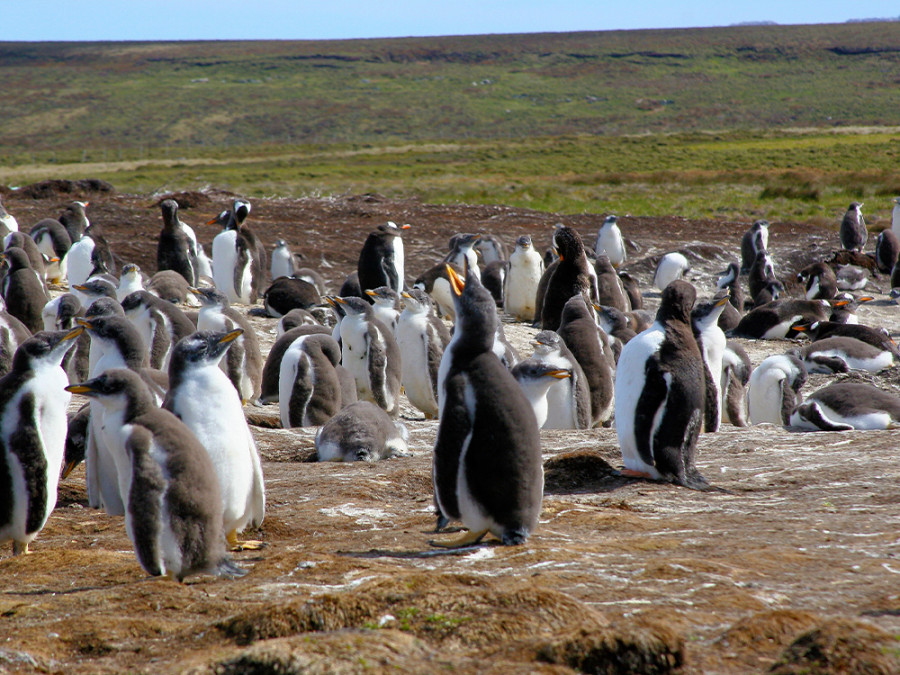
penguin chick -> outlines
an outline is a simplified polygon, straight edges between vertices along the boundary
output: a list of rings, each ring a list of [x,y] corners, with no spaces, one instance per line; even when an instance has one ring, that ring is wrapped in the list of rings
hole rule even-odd
[[[691,270],[690,264],[684,254],[676,251],[664,254],[660,259],[655,270],[653,283],[660,291],[664,290],[671,282],[679,279],[683,279]]]
[[[384,286],[374,289],[368,289],[364,291],[371,299],[375,316],[390,329],[392,333],[396,334],[396,327],[400,311],[400,295],[388,286]]]
[[[874,374],[894,365],[894,355],[892,350],[877,347],[852,337],[842,336],[834,336],[818,340],[799,349],[799,354],[805,363],[809,372],[827,374],[845,372],[852,370],[864,370]]]
[[[257,549],[261,547],[261,541],[238,542],[237,534],[249,526],[255,528],[262,524],[265,513],[265,489],[259,452],[242,411],[240,397],[219,364],[228,349],[242,333],[242,328],[227,332],[197,331],[183,338],[175,345],[168,369],[170,386],[162,407],[171,412],[189,428],[206,451],[216,472],[222,504],[223,529],[231,550]]]
[[[893,429],[900,427],[900,397],[867,383],[840,382],[829,385],[813,393],[790,414],[790,426],[811,431],[876,430]]]
[[[323,326],[317,324],[297,326],[286,331],[278,337],[270,349],[265,361],[262,372],[262,377],[260,403],[265,404],[279,402],[279,381],[281,365],[284,355],[287,350],[296,339],[304,335],[319,334],[331,335],[331,331]]]
[[[424,413],[426,419],[436,418],[438,414],[438,372],[444,351],[451,338],[449,331],[443,322],[434,312],[432,300],[426,292],[415,288],[407,292],[403,291],[404,309],[399,316],[396,331],[396,339],[402,355],[401,366],[401,384],[410,403]]]
[[[213,464],[203,447],[186,425],[169,411],[155,407],[149,390],[136,374],[126,369],[112,369],[95,378],[66,388],[70,392],[86,395],[120,417],[122,424],[113,430],[119,485],[125,506],[125,525],[140,565],[152,576],[166,575],[179,581],[192,574],[209,573],[224,576],[239,576],[245,573],[225,556],[222,526],[222,500]]]
[[[781,426],[788,424],[790,413],[802,400],[799,392],[807,378],[807,367],[797,356],[790,354],[782,354],[768,357],[754,369],[750,377],[748,388],[748,399],[749,415],[751,424],[770,423]]]
[[[324,424],[316,435],[315,444],[319,461],[349,462],[354,461],[374,461],[406,453],[409,432],[402,423],[393,420],[383,409],[368,401],[358,401],[344,408]]]
[[[847,211],[843,217],[840,227],[840,239],[842,248],[846,250],[862,252],[868,239],[868,233],[865,221],[861,211],[862,203],[854,201],[849,206]]]
[[[741,263],[740,274],[748,274],[756,256],[760,250],[767,250],[768,246],[769,230],[770,224],[765,220],[757,220],[753,224],[742,236],[741,245]]]
[[[535,358],[530,358],[519,362],[510,372],[519,384],[530,403],[535,414],[539,427],[543,428],[547,421],[549,405],[548,400],[548,392],[553,385],[560,381],[571,377],[571,371],[556,368],[548,362]]]
[[[545,397],[546,405],[543,422],[538,415],[540,428],[555,429],[586,429],[593,426],[591,411],[591,393],[582,367],[561,336],[554,331],[541,331],[535,337],[531,366],[521,373],[529,383],[536,384],[534,362],[545,365],[550,370],[565,372],[566,376],[556,377],[556,381],[549,380]],[[534,400],[527,389],[526,393],[534,406]],[[524,380],[516,376],[521,386]]]
[[[718,430],[721,417],[722,402],[721,395],[721,382],[724,354],[726,347],[726,337],[718,324],[721,313],[729,303],[728,290],[718,292],[711,302],[698,303],[693,310],[691,316],[692,328],[704,361],[704,377],[706,385],[704,416],[704,432],[714,432]]]
[[[599,230],[594,248],[594,252],[598,258],[602,255],[606,255],[611,265],[617,269],[623,265],[626,259],[626,250],[623,236],[618,225],[618,218],[614,215],[608,215]],[[608,304],[603,302],[601,298],[601,304]]]
[[[579,295],[569,299],[565,305],[557,333],[580,365],[589,390],[590,412],[590,427],[608,424],[613,414],[615,361],[605,333],[599,331],[583,296]]]
[[[535,302],[537,287],[544,270],[543,260],[539,253],[534,249],[530,235],[522,235],[517,240],[515,249],[509,259],[509,267],[504,290],[504,311],[520,322],[531,322],[535,314]]]
[[[331,336],[313,333],[297,337],[284,352],[281,362],[278,382],[279,390],[278,399],[282,428],[322,425],[331,419],[343,406],[341,382],[339,374],[341,355],[340,347]]]

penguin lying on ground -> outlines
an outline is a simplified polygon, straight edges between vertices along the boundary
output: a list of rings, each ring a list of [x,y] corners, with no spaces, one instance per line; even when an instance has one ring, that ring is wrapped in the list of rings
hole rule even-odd
[[[405,453],[407,449],[408,431],[402,423],[393,420],[383,409],[368,401],[358,401],[346,407],[325,423],[316,435],[315,444],[319,461],[374,461]]]
[[[900,397],[866,383],[841,382],[829,385],[813,393],[793,411],[790,417],[790,426],[813,431],[830,431],[894,429],[900,427]]]
[[[755,368],[750,377],[747,391],[749,415],[751,424],[770,423],[781,426],[788,423],[791,412],[801,401],[800,390],[807,379],[808,374],[805,364],[794,354],[782,354],[768,357]]]
[[[894,365],[894,355],[892,350],[877,347],[852,337],[842,336],[835,336],[818,340],[797,350],[799,357],[803,359],[809,372],[827,374],[845,372],[852,370],[865,370],[874,374]]]

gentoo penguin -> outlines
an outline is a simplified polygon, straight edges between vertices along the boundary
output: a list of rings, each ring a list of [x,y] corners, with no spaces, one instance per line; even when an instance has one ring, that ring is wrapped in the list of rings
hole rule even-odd
[[[740,265],[733,261],[717,280],[717,290],[728,290],[729,304],[724,307],[719,319],[719,327],[724,331],[732,330],[737,326],[744,310],[744,294],[742,285],[740,281]]]
[[[747,274],[756,258],[757,253],[761,250],[767,250],[768,246],[769,230],[770,224],[765,220],[757,220],[753,224],[742,236],[741,245],[741,265],[740,274]]]
[[[751,302],[752,307],[760,307],[779,299],[784,292],[784,286],[779,280],[770,280],[756,295]]]
[[[856,265],[838,265],[835,271],[837,289],[845,291],[852,291],[864,289],[868,281],[868,274],[866,270]]]
[[[835,323],[850,324],[859,324],[857,313],[860,305],[867,302],[874,300],[874,296],[863,296],[855,297],[848,293],[844,292],[830,302],[832,310],[828,320]]]
[[[494,341],[493,350],[503,365],[509,369],[516,365],[520,359],[518,352],[514,346],[509,341],[506,335],[502,322],[498,321]]]
[[[168,369],[169,389],[162,407],[177,416],[194,434],[208,453],[217,474],[222,501],[224,531],[231,550],[260,549],[260,542],[237,542],[237,534],[249,526],[255,528],[262,523],[265,512],[265,489],[260,457],[254,440],[243,414],[240,397],[219,365],[226,351],[244,331],[238,329],[227,333],[199,331],[186,336],[175,345]]]
[[[523,544],[538,523],[543,495],[543,475],[539,431],[532,407],[513,377],[491,351],[498,319],[493,299],[470,268],[464,281],[454,271],[450,272],[457,319],[453,336],[443,356],[439,376],[439,396],[440,418],[433,455],[433,481],[440,522],[460,520],[469,532],[456,541],[439,544],[445,546],[461,546],[479,542],[489,531],[506,545]]]
[[[476,241],[475,248],[481,255],[484,263],[486,267],[496,262],[502,262],[507,259],[504,244],[497,236],[490,234],[481,234],[480,238]]]
[[[153,275],[147,285],[146,290],[162,299],[175,304],[184,304],[196,306],[200,303],[190,292],[191,287],[181,275],[171,270],[162,270]]]
[[[496,260],[486,265],[481,275],[481,282],[494,298],[498,307],[502,307],[504,303],[504,296],[505,282],[509,267],[509,263],[504,260]]]
[[[543,260],[539,253],[534,249],[530,235],[523,235],[517,238],[515,249],[509,259],[509,267],[504,290],[504,311],[520,322],[532,322],[535,314],[535,299],[537,287],[544,270]]]
[[[0,200],[0,236],[4,236],[9,233],[18,231],[18,223],[16,218],[11,214],[7,210]]]
[[[188,575],[206,572],[222,576],[237,576],[243,574],[225,555],[224,544],[222,501],[215,469],[206,451],[186,425],[168,410],[157,408],[149,391],[139,376],[127,369],[113,369],[83,383],[68,386],[67,391],[85,395],[98,402],[106,409],[108,418],[117,422],[110,430],[111,449],[117,460],[117,480],[123,500],[126,530],[141,566],[152,576],[166,575],[181,581]]]
[[[878,236],[876,240],[875,251],[875,260],[878,271],[887,274],[891,273],[900,255],[900,239],[892,229],[884,229]],[[900,204],[895,206],[895,210],[900,210]]]
[[[304,325],[317,326],[324,327],[311,312],[303,309],[296,308],[291,310],[279,319],[276,328],[276,335],[279,337],[289,330],[296,327]]]
[[[213,239],[213,278],[216,286],[226,297],[229,302],[245,304],[254,304],[265,281],[265,259],[260,254],[260,243],[254,232],[245,223],[251,209],[250,202],[235,198],[230,215],[225,222],[224,229]],[[217,218],[212,219],[208,224],[220,224],[223,218],[221,213]]]
[[[265,404],[279,402],[279,380],[282,360],[286,351],[296,339],[302,336],[317,334],[323,334],[331,336],[331,330],[321,325],[304,325],[291,328],[278,337],[270,349],[263,366],[262,375],[260,403]]]
[[[894,351],[877,347],[852,337],[844,336],[834,336],[815,341],[799,349],[799,354],[805,363],[809,372],[827,374],[845,372],[852,370],[864,370],[874,374],[894,365],[895,360]]]
[[[767,251],[763,249],[758,252],[749,271],[748,280],[748,284],[750,295],[755,304],[759,303],[757,299],[760,292],[764,290],[771,281],[777,280],[773,262]]]
[[[519,384],[532,407],[539,427],[544,429],[548,418],[549,406],[548,395],[551,386],[571,376],[570,371],[556,368],[548,362],[537,358],[528,358],[518,363],[510,372]]]
[[[473,269],[473,273],[481,280],[481,272],[478,265],[478,259],[475,245],[480,239],[482,235],[475,233],[459,233],[450,238],[450,250],[443,262],[448,263],[452,263],[464,269],[467,265]]]
[[[19,320],[33,333],[43,329],[42,311],[49,298],[42,282],[36,271],[31,268],[27,255],[23,249],[13,247],[0,253],[0,274],[3,278],[0,282],[0,291],[8,312]]]
[[[742,317],[737,327],[731,331],[732,336],[757,339],[779,339],[792,335],[792,326],[826,320],[829,314],[829,304],[822,300],[783,299],[774,301],[753,309]]]
[[[623,312],[630,311],[631,307],[622,282],[606,255],[602,254],[596,257],[594,265],[596,274],[598,292],[597,299],[597,304],[613,307]]]
[[[14,231],[7,234],[3,239],[3,250],[15,247],[23,249],[28,256],[30,265],[37,273],[42,282],[46,283],[47,278],[45,260],[43,255],[32,238],[18,231]]]
[[[90,279],[82,284],[70,284],[70,292],[77,297],[84,308],[89,308],[95,300],[104,297],[115,299],[117,288],[115,283],[109,279],[101,276]]]
[[[53,283],[58,283],[67,277],[67,263],[66,256],[74,241],[80,239],[89,222],[86,216],[85,210],[87,202],[74,201],[68,204],[58,219],[47,218],[40,221],[30,229],[30,235],[35,241],[43,254],[49,259],[54,259],[58,261],[47,266],[47,276]]]
[[[144,290],[144,277],[139,266],[134,263],[128,263],[123,265],[116,289],[116,298],[120,303],[129,295],[134,292]]]
[[[192,286],[196,286],[199,282],[200,272],[195,265],[198,256],[195,239],[188,236],[178,216],[178,203],[172,199],[166,199],[160,203],[163,222],[163,228],[158,236],[157,249],[157,270],[171,270],[179,273]]]
[[[4,302],[0,295],[0,376],[6,375],[12,367],[14,355],[19,346],[33,334],[22,322],[7,311]],[[48,329],[45,325],[45,330],[59,330],[51,325]]]
[[[626,259],[626,250],[623,236],[617,223],[618,219],[616,215],[608,215],[599,230],[594,248],[596,256],[606,255],[611,265],[617,269],[623,265]]]
[[[26,340],[16,352],[10,372],[0,379],[0,544],[12,540],[14,556],[29,552],[28,547],[43,527],[56,504],[57,488],[63,461],[67,424],[66,409],[71,397],[63,388],[69,383],[61,365],[65,353],[74,343],[74,335],[67,331],[40,332]]]
[[[838,336],[844,336],[856,338],[880,349],[892,351],[897,359],[900,360],[900,350],[889,334],[886,329],[859,324],[840,323],[832,321],[820,321],[804,326],[796,326],[794,330],[805,334],[813,341]]]
[[[862,203],[854,201],[849,206],[840,224],[840,239],[842,248],[846,250],[863,252],[869,234],[861,211]]]
[[[721,418],[722,400],[721,395],[722,391],[721,383],[724,355],[727,341],[724,333],[718,324],[720,316],[726,305],[730,306],[728,299],[728,290],[718,292],[711,301],[696,304],[691,314],[691,321],[694,334],[704,362],[704,376],[706,384],[706,390],[704,414],[704,432],[714,432],[718,430]]]
[[[792,427],[815,431],[874,430],[894,429],[900,427],[900,397],[867,383],[840,382],[829,385],[813,393],[791,413],[789,422]]]
[[[691,266],[684,254],[676,251],[664,254],[659,260],[654,275],[653,284],[661,291],[665,289],[672,281],[682,279],[691,270]]]
[[[217,332],[230,332],[238,328],[243,329],[243,334],[235,340],[226,353],[220,364],[239,393],[243,402],[257,402],[260,396],[263,360],[259,345],[258,336],[247,318],[242,314],[231,308],[225,294],[214,288],[191,289],[201,302],[197,325],[197,330]]]
[[[319,461],[351,462],[356,461],[374,461],[405,453],[407,449],[408,431],[402,423],[395,421],[380,407],[368,401],[358,401],[346,407],[328,420],[316,434],[315,445]]]
[[[303,279],[291,277],[279,277],[273,281],[263,294],[263,301],[266,312],[270,317],[279,318],[294,308],[309,309],[321,304],[322,300],[314,285]]]
[[[136,326],[148,350],[148,364],[150,368],[167,371],[173,347],[182,339],[195,331],[195,326],[182,310],[175,305],[159,298],[147,291],[141,290],[133,293],[122,300],[121,304],[126,317]]]
[[[364,291],[382,286],[388,286],[399,293],[404,289],[404,251],[402,233],[411,226],[407,224],[400,226],[390,221],[378,227],[370,233],[364,243],[358,259],[357,270],[360,289]]]
[[[404,309],[399,316],[395,333],[398,346],[402,355],[401,366],[401,384],[410,403],[424,413],[426,419],[436,418],[438,414],[438,398],[437,377],[443,353],[451,337],[446,325],[434,314],[432,301],[426,292],[415,288],[401,294],[404,300]]]
[[[358,273],[357,271],[353,271],[346,277],[339,290],[338,295],[341,297],[363,297],[363,292],[360,286]]]
[[[643,298],[639,283],[633,276],[625,272],[619,272],[619,276],[629,300],[630,308],[634,311],[643,309]]]
[[[440,316],[452,321],[455,317],[455,312],[452,292],[446,263],[440,263],[431,267],[414,281],[413,287],[427,292],[435,302]],[[464,274],[463,269],[452,264],[450,265],[459,276]],[[342,293],[342,297],[347,297]]]
[[[727,341],[723,356],[723,362],[722,375],[720,383],[722,407],[721,421],[740,427],[748,426],[746,407],[746,389],[752,370],[752,365],[745,349],[738,343],[734,341]]]
[[[273,281],[283,276],[288,277],[294,276],[294,261],[293,254],[284,239],[278,239],[275,243],[271,256],[270,265],[270,275]]]
[[[370,400],[385,410],[394,418],[400,412],[401,353],[394,337],[389,328],[376,318],[372,306],[360,298],[335,298],[343,308],[345,315],[340,324],[342,365],[350,371],[356,381],[359,400]]]
[[[85,312],[76,296],[68,292],[55,298],[46,304],[42,313],[44,331],[72,330],[77,327],[76,319],[84,317]],[[89,376],[90,336],[85,332],[76,339],[75,347],[69,350],[63,359],[62,366],[69,378],[70,383],[81,382]]]
[[[702,426],[705,403],[704,362],[691,328],[691,313],[696,297],[696,291],[690,283],[676,279],[665,285],[655,323],[625,345],[620,356],[615,385],[615,413],[617,434],[625,466],[624,474],[664,480],[695,489],[709,489],[709,485],[693,464],[697,440]]]
[[[637,332],[630,327],[628,316],[624,313],[612,307],[597,305],[593,305],[596,313],[596,323],[607,336],[607,340],[614,353],[615,361],[617,361],[623,345],[636,336]]]
[[[767,357],[750,374],[747,395],[750,424],[770,423],[781,426],[788,424],[791,412],[802,400],[799,392],[807,378],[807,370],[805,364],[793,354],[781,354]]]
[[[560,335],[553,331],[540,331],[533,340],[534,351],[529,361],[546,365],[548,370],[566,374],[558,377],[552,376],[544,396],[546,402],[543,414],[544,420],[538,419],[540,428],[553,429],[586,429],[593,426],[591,411],[591,393],[581,366]],[[533,369],[530,365],[524,372],[512,373],[522,385],[521,375],[531,373],[527,377],[533,379],[535,374]],[[534,406],[532,396],[528,395],[529,399]]]
[[[363,292],[372,299],[374,315],[390,329],[392,333],[396,333],[396,327],[401,308],[400,303],[400,295],[388,286],[384,286],[374,289],[368,289]]]
[[[308,334],[296,338],[285,351],[281,360],[279,374],[279,394],[278,399],[282,428],[322,425],[334,416],[342,407],[341,381],[337,371],[341,360],[341,348],[330,335]]]
[[[556,229],[553,238],[553,246],[559,254],[559,259],[549,276],[541,308],[541,330],[555,330],[559,327],[561,315],[566,302],[576,295],[587,294],[592,300],[596,300],[597,292],[596,285],[596,273],[588,262],[580,235],[572,228],[565,226]]]
[[[557,333],[580,365],[590,394],[590,427],[608,424],[613,412],[614,390],[614,360],[608,343],[599,331],[583,295],[578,295],[570,299],[565,305]]]
[[[116,269],[115,260],[109,245],[98,224],[92,223],[85,229],[80,239],[73,238],[72,244],[66,256],[67,262],[67,275],[70,285],[84,283],[100,270],[107,273]]]

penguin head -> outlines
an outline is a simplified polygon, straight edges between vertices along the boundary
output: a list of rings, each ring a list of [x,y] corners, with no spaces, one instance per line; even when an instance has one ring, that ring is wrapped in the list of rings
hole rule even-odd
[[[488,350],[492,347],[499,322],[496,309],[496,303],[488,290],[484,288],[479,279],[467,264],[464,281],[451,266],[447,264],[446,269],[451,286],[456,316],[456,324],[454,328],[454,335],[458,332],[464,336],[463,340],[469,343],[470,347],[476,350]]]
[[[516,244],[516,248],[526,250],[532,247],[532,239],[530,235],[522,235],[517,238]]]
[[[395,308],[399,308],[399,294],[394,290],[387,286],[382,286],[375,289],[369,289],[365,290],[366,294],[373,298],[375,304],[386,307]]]
[[[80,300],[74,295],[69,292],[59,297],[56,307],[56,325],[58,329],[69,329],[75,326],[74,321],[75,317],[83,314]]]
[[[724,272],[723,271],[717,281],[717,288],[722,289],[734,282],[739,278],[740,268],[739,263],[732,261],[728,266]]]
[[[88,319],[101,316],[117,316],[124,317],[125,315],[121,305],[114,297],[104,297],[96,298],[85,311],[84,318]]]
[[[130,419],[139,414],[155,407],[150,390],[138,374],[131,370],[123,368],[114,368],[106,371],[99,376],[84,382],[70,385],[64,388],[69,392],[84,395],[97,400],[106,408],[112,410],[126,409],[126,419]]]
[[[243,328],[227,332],[223,331],[198,331],[181,339],[174,348],[171,358],[170,372],[174,369],[191,365],[201,365],[210,364],[216,366],[229,348],[243,333]]]
[[[557,354],[560,350],[560,344],[561,338],[555,331],[547,330],[543,330],[537,334],[532,342],[535,356],[541,356],[545,357]]]
[[[356,316],[367,317],[371,315],[373,311],[371,305],[361,298],[349,296],[347,297],[338,297],[334,298],[335,302],[341,306],[346,317],[354,317]]]
[[[758,230],[762,228],[767,228],[771,225],[767,220],[763,219],[758,219],[760,220],[755,221],[752,226],[754,230]]]
[[[22,248],[16,247],[11,247],[0,253],[2,260],[2,266],[11,272],[21,269],[31,269],[30,261],[26,252]]]
[[[624,313],[616,308],[609,306],[594,304],[593,307],[596,313],[598,325],[608,334],[618,329],[628,327],[628,320]]]
[[[701,332],[717,323],[729,300],[730,294],[729,288],[725,288],[716,293],[712,300],[696,304],[691,313],[691,317],[692,323],[696,330]]]
[[[662,292],[660,305],[657,315],[657,321],[664,323],[669,320],[675,320],[689,323],[691,315],[696,299],[696,288],[689,282],[680,279],[670,282]]]
[[[287,244],[285,240],[281,239],[277,239],[274,245],[274,249],[287,248]]]
[[[150,306],[156,296],[154,296],[147,291],[139,290],[131,293],[121,300],[121,306],[126,315],[138,312],[143,307]]]
[[[345,315],[345,310],[343,305],[336,300],[338,300],[337,296],[324,296],[324,300],[330,305],[335,315],[335,317],[339,322]]]
[[[615,274],[615,269],[611,263],[608,256],[604,254],[596,256],[594,267],[595,265],[595,270],[598,275],[607,273],[611,273]]]
[[[89,301],[102,297],[116,298],[116,285],[107,279],[101,277],[90,279],[84,283],[73,285],[74,289],[79,291],[88,297]]]
[[[246,219],[249,215],[251,210],[251,205],[248,201],[241,199],[234,199],[232,207],[232,211],[235,220],[238,227],[243,224]]]
[[[617,224],[618,216],[610,214],[605,219],[602,227],[609,228]]]
[[[164,224],[169,225],[173,225],[178,222],[177,212],[178,214],[178,203],[173,199],[166,199],[159,203]]]
[[[40,331],[31,336],[20,345],[14,355],[12,367],[16,370],[33,369],[40,364],[59,366],[64,356],[75,343],[80,331],[59,330],[61,331]]]
[[[582,294],[576,294],[567,300],[563,308],[560,319],[562,325],[564,325],[580,319],[587,319],[596,323],[593,304]]]
[[[558,253],[561,260],[570,262],[575,260],[583,255],[585,251],[582,239],[576,230],[567,226],[559,226],[554,234],[553,239],[553,246]]]
[[[423,290],[416,288],[401,293],[404,303],[405,309],[415,314],[420,313],[429,313],[433,306],[433,302],[428,294]]]
[[[208,221],[207,221],[206,225],[220,225],[224,230],[233,229],[237,226],[236,225],[231,211],[226,209],[222,211],[216,216]]]
[[[411,228],[411,225],[407,224],[402,225],[398,225],[392,221],[388,221],[387,223],[380,225],[376,228],[376,231],[391,236],[402,236],[404,231]]]
[[[561,369],[546,361],[534,358],[530,358],[520,362],[511,369],[511,373],[517,381],[524,385],[535,385],[547,389],[556,381],[572,377],[572,371],[568,369]]]
[[[122,268],[122,272],[119,278],[124,277],[131,275],[135,275],[140,276],[141,270],[139,266],[135,263],[126,263]]]
[[[214,287],[209,287],[195,288],[191,287],[190,292],[197,297],[200,301],[202,308],[229,307],[229,302],[226,296],[220,291]]]

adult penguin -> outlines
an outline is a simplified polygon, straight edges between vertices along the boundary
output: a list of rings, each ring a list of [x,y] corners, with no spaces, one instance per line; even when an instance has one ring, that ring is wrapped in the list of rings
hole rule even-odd
[[[357,263],[358,280],[361,291],[387,286],[399,293],[404,289],[405,260],[402,233],[411,227],[407,224],[400,226],[390,221],[381,225],[369,234],[362,247]]]
[[[686,256],[680,252],[677,251],[664,254],[659,260],[654,275],[653,284],[661,291],[665,289],[672,281],[680,280],[691,271],[691,266]]]
[[[744,275],[748,273],[759,252],[767,250],[770,224],[765,220],[757,220],[753,224],[742,236],[741,245],[741,264],[740,273]]]
[[[273,318],[280,318],[293,309],[308,309],[320,305],[322,301],[320,294],[314,285],[305,279],[283,276],[273,280],[263,295],[263,302],[267,315]]]
[[[11,369],[0,381],[0,544],[12,540],[14,556],[29,552],[28,547],[44,526],[56,503],[58,482],[63,461],[67,424],[66,409],[71,397],[63,388],[69,383],[61,365],[64,355],[75,342],[71,331],[39,332],[26,340],[16,352]]]
[[[225,296],[229,302],[245,304],[254,304],[264,283],[265,263],[259,253],[259,241],[252,230],[245,222],[252,208],[249,202],[235,198],[230,215],[223,217],[222,213],[207,224],[220,224],[224,221],[224,229],[213,239],[213,278],[216,286]]]
[[[833,336],[815,341],[799,349],[798,354],[803,360],[809,372],[826,374],[846,372],[853,370],[864,370],[874,374],[893,366],[895,361],[894,350],[875,346],[854,337],[842,336]]]
[[[239,576],[245,573],[225,556],[222,526],[222,501],[214,467],[206,451],[187,426],[169,411],[156,407],[151,394],[138,375],[127,369],[114,369],[85,382],[67,387],[70,392],[86,395],[104,406],[116,425],[111,431],[114,455],[120,460],[116,475],[123,498],[126,530],[141,566],[152,576],[166,575],[179,581],[192,574],[207,573],[223,576]]]
[[[410,403],[424,413],[426,419],[436,418],[438,414],[438,396],[437,377],[443,353],[451,337],[446,325],[435,314],[430,296],[422,290],[413,289],[403,292],[404,308],[397,321],[396,339],[402,355],[401,366],[401,384]]]
[[[596,300],[595,275],[588,262],[581,237],[573,228],[564,226],[556,230],[553,238],[554,248],[559,252],[559,261],[548,280],[541,310],[541,330],[556,330],[559,326],[563,309],[568,300],[577,295],[587,294],[592,300]]]
[[[737,326],[731,332],[732,337],[739,337],[757,339],[777,339],[786,337],[791,333],[792,326],[826,320],[829,315],[830,307],[825,301],[819,300],[792,299],[777,300],[755,308],[743,316]]]
[[[861,211],[862,203],[854,201],[849,206],[844,216],[840,225],[840,239],[842,248],[849,251],[857,251],[862,252],[868,239],[868,233],[865,221]]]
[[[453,337],[443,356],[439,378],[440,400],[440,419],[433,455],[433,476],[435,495],[441,521],[461,520],[469,532],[456,541],[439,544],[445,546],[462,546],[478,542],[490,531],[506,545],[523,544],[538,524],[543,494],[543,473],[538,425],[532,407],[514,378],[491,351],[498,319],[494,300],[469,269],[464,282],[455,272],[450,272],[457,320]]]
[[[626,344],[619,359],[615,390],[615,410],[617,434],[625,465],[623,474],[665,480],[694,489],[707,490],[710,486],[694,465],[697,440],[702,426],[705,398],[703,359],[691,329],[691,313],[697,293],[691,283],[675,279],[664,288],[655,323]]]
[[[197,258],[197,253],[194,240],[188,236],[178,216],[178,203],[173,199],[166,199],[160,203],[163,222],[163,228],[159,235],[157,245],[157,270],[172,270],[181,274],[191,286],[197,286],[199,282],[199,274],[195,265]]]
[[[238,542],[237,533],[248,527],[257,527],[262,523],[265,512],[265,489],[260,458],[255,442],[243,414],[240,397],[219,365],[226,351],[244,331],[238,329],[228,332],[198,331],[183,338],[175,345],[168,369],[170,387],[162,407],[177,416],[194,434],[208,453],[216,472],[222,501],[224,533],[231,550],[258,549],[262,544],[257,541]]]
[[[838,290],[836,274],[830,266],[823,262],[816,262],[802,269],[797,276],[797,281],[805,285],[805,296],[807,300],[828,299],[834,298]]]
[[[765,249],[758,251],[749,272],[748,279],[748,284],[750,295],[756,305],[759,293],[772,281],[777,280],[775,272],[773,260]]]
[[[49,299],[43,284],[38,275],[31,267],[27,255],[23,249],[13,247],[6,250],[0,256],[0,273],[5,274],[0,282],[0,291],[9,313],[18,319],[33,333],[43,329],[42,311]]]
[[[413,287],[424,291],[432,297],[437,307],[440,316],[452,321],[455,317],[454,301],[446,263],[440,263],[431,267],[414,281]],[[463,268],[450,264],[458,276],[464,274]],[[347,294],[341,293],[342,298]]]
[[[74,201],[67,205],[58,219],[47,218],[40,221],[32,227],[29,234],[34,240],[43,254],[49,259],[58,261],[47,266],[48,279],[57,284],[67,277],[67,263],[66,256],[74,241],[79,240],[89,223],[85,211],[88,202]]]
[[[535,312],[535,299],[538,285],[544,270],[543,260],[539,253],[534,249],[530,235],[523,235],[517,238],[515,249],[509,259],[509,270],[505,281],[504,298],[504,311],[519,321],[533,322]]]

